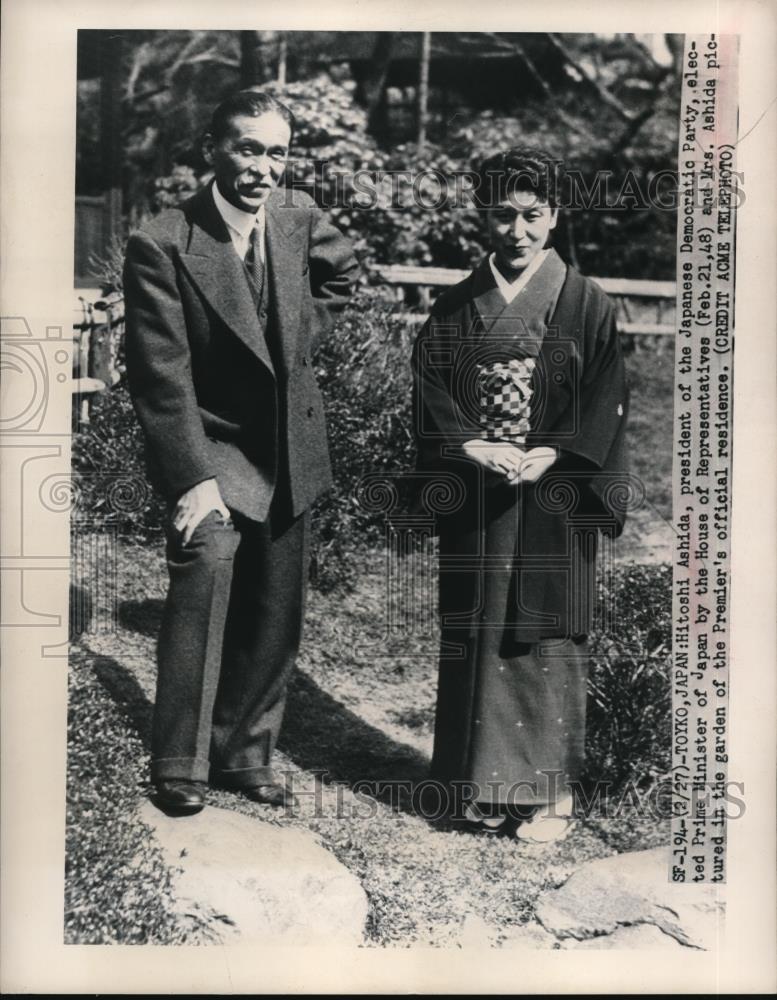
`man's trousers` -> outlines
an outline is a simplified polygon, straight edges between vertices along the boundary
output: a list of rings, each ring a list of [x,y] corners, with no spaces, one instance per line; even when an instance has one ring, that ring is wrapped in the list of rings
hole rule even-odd
[[[309,513],[282,522],[277,517],[262,525],[234,513],[232,522],[225,522],[214,510],[198,525],[188,546],[182,547],[178,533],[168,528],[167,558],[170,582],[159,639],[157,687],[152,736],[152,780],[187,779],[238,788],[275,782],[270,762],[283,716],[287,686],[301,638],[308,567]]]

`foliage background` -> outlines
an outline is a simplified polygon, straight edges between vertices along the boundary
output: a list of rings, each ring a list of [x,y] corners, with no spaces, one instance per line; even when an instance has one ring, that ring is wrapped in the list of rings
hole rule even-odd
[[[496,149],[514,144],[542,145],[576,171],[587,188],[606,171],[611,176],[603,205],[567,211],[556,242],[561,254],[587,274],[657,279],[674,277],[675,212],[629,195],[634,189],[646,196],[658,179],[667,205],[676,163],[679,55],[676,36],[663,36],[661,56],[652,36],[612,35],[514,35],[487,32],[469,36],[470,57],[451,57],[449,36],[432,34],[433,58],[426,142],[419,148],[414,127],[407,127],[408,107],[400,102],[405,91],[416,97],[418,65],[397,52],[395,78],[408,77],[415,86],[383,86],[381,116],[365,95],[364,64],[377,33],[319,33],[287,33],[296,79],[282,84],[273,79],[275,38],[257,37],[251,80],[290,104],[299,122],[287,182],[308,187],[352,240],[363,262],[469,267],[483,254],[483,237],[476,213],[463,202],[455,180]],[[123,63],[122,128],[123,184],[128,226],[194,192],[209,176],[198,149],[214,103],[247,82],[243,35],[269,36],[276,32],[125,32]],[[79,84],[77,192],[90,193],[100,190],[99,88],[91,78]],[[416,188],[395,178],[399,170],[427,176]],[[440,175],[450,181],[451,196],[437,200]],[[354,189],[354,174],[371,189],[367,200]],[[496,63],[513,68],[496,77],[488,69]]]

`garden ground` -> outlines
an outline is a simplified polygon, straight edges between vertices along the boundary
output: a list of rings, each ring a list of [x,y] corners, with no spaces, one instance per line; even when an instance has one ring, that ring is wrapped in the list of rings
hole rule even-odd
[[[385,635],[387,599],[383,555],[362,556],[354,591],[311,592],[303,648],[291,689],[278,755],[279,769],[290,772],[301,801],[297,814],[284,816],[236,795],[211,790],[208,802],[276,823],[309,828],[363,884],[371,909],[366,941],[372,945],[466,944],[475,928],[481,944],[506,945],[525,934],[539,893],[563,883],[578,866],[591,859],[666,843],[667,823],[645,804],[661,778],[661,766],[634,771],[641,793],[619,781],[610,796],[561,843],[541,848],[501,837],[487,838],[455,829],[447,819],[424,819],[412,791],[426,776],[431,747],[436,676],[436,640],[433,629]],[[148,831],[135,817],[135,808],[148,793],[148,743],[155,668],[154,653],[165,583],[162,546],[118,540],[115,555],[121,598],[114,627],[105,627],[105,610],[84,605],[84,595],[97,592],[85,561],[73,586],[83,612],[71,659],[66,939],[74,943],[175,943],[213,940],[213,928],[174,909],[170,876]],[[658,651],[654,666],[664,671],[665,649],[643,635],[632,608],[669,599],[667,567],[622,564],[616,571],[618,589],[633,591],[624,612],[633,656],[622,669],[631,670],[650,644]],[[666,552],[666,527],[647,513],[633,524],[628,550],[653,563]],[[607,760],[607,747],[596,746],[592,757]],[[647,758],[659,732],[647,733]],[[650,707],[631,705],[631,716]]]

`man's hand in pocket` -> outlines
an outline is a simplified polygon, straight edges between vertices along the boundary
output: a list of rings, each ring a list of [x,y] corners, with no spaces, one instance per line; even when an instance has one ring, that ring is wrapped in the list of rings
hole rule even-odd
[[[181,541],[184,546],[189,543],[198,525],[210,511],[215,510],[219,512],[226,522],[230,519],[230,514],[222,498],[216,479],[212,478],[201,482],[192,487],[179,498],[172,515],[172,524],[175,530],[181,533]]]

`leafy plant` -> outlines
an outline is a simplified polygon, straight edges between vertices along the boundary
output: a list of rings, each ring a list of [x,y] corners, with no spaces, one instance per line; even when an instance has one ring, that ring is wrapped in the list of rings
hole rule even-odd
[[[120,383],[108,391],[95,395],[89,424],[78,429],[72,436],[72,473],[77,502],[72,518],[73,529],[82,532],[94,531],[104,524],[111,524],[121,531],[142,539],[157,535],[161,530],[165,516],[165,503],[148,487],[144,458],[145,449],[143,436],[125,384]]]
[[[600,584],[600,601],[615,602],[618,625],[612,630],[595,632],[590,639],[592,667],[589,679],[589,704],[586,753],[589,773],[606,778],[615,789],[630,781],[635,785],[655,784],[667,775],[671,764],[670,748],[671,692],[670,676],[671,654],[671,566],[633,565],[620,566],[614,575],[612,592],[607,594]]]
[[[360,505],[357,493],[363,476],[375,473],[404,473],[412,466],[413,454],[409,357],[415,330],[391,310],[391,303],[363,292],[354,299],[339,322],[335,335],[328,339],[316,357],[317,374],[324,395],[335,484],[333,490],[318,502],[314,512],[315,540],[313,549],[312,580],[321,590],[353,582],[352,550],[380,546],[383,540],[383,522]]]

